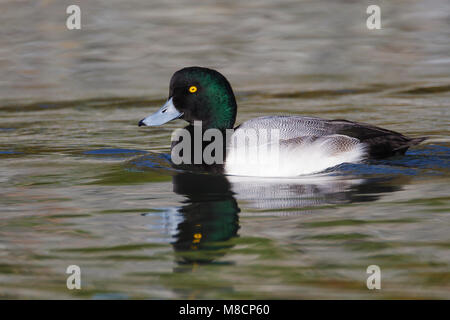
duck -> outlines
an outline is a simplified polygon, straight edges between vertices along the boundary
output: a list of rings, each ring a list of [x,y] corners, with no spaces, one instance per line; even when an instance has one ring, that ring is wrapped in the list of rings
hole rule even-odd
[[[188,135],[195,136],[196,130],[202,135],[209,131],[216,134],[209,134],[209,143],[215,143],[214,152],[210,152],[216,161],[202,159],[198,162],[193,161],[195,152],[203,154],[208,147],[208,139],[197,140],[184,136],[177,140],[172,137],[171,156],[174,163],[174,150],[180,149],[181,142],[190,142],[189,147],[177,152],[185,161],[176,165],[196,166],[208,171],[232,176],[291,177],[320,173],[344,163],[356,163],[370,159],[380,159],[404,154],[411,147],[424,141],[427,137],[410,138],[400,133],[365,123],[341,119],[330,120],[317,117],[294,115],[273,115],[254,118],[235,126],[237,111],[237,103],[230,82],[218,71],[203,67],[194,66],[183,68],[175,72],[171,78],[169,86],[169,95],[165,104],[157,111],[139,121],[138,126],[158,126],[180,118],[189,124],[183,129]]]

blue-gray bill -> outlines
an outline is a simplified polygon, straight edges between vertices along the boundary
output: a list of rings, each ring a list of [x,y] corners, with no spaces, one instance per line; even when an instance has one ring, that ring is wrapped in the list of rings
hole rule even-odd
[[[173,103],[172,98],[169,98],[165,104],[155,113],[139,121],[138,126],[156,126],[164,124],[170,121],[181,117],[184,114],[176,109]]]

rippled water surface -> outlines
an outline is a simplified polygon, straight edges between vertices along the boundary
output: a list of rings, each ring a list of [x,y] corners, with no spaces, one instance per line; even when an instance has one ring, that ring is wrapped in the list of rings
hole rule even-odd
[[[0,298],[168,298],[207,299],[220,298],[450,298],[450,141],[449,136],[450,76],[449,5],[446,0],[381,2],[383,29],[371,31],[365,27],[367,3],[352,1],[221,1],[205,4],[185,0],[148,3],[148,1],[90,1],[82,4],[82,31],[68,31],[65,26],[67,1],[0,1],[0,12],[4,13],[0,30]],[[170,165],[169,148],[171,131],[184,125],[181,120],[156,128],[138,128],[136,122],[160,106],[167,97],[169,78],[174,71],[189,64],[217,68],[229,78],[238,99],[238,123],[260,115],[297,114],[368,122],[413,136],[426,136],[430,139],[399,157],[357,164],[344,164],[323,174],[287,179],[273,179],[215,176],[173,170]],[[73,264],[82,267],[82,290],[66,289],[66,267]],[[367,266],[378,265],[382,273],[382,290],[373,291],[366,288]]]

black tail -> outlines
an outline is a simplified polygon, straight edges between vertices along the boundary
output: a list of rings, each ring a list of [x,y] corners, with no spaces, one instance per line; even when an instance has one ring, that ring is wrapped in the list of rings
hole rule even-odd
[[[388,135],[379,137],[365,141],[369,147],[369,154],[371,158],[375,158],[379,159],[397,155],[403,155],[407,151],[409,147],[417,145],[427,139],[427,137],[413,138],[409,138],[402,135]]]
[[[420,137],[418,138],[406,138],[406,141],[401,145],[396,148],[393,149],[395,155],[398,154],[405,154],[405,153],[409,148],[409,147],[420,144],[422,142],[427,139],[429,138],[427,137]]]
[[[417,138],[412,138],[409,140],[408,144],[409,148],[411,146],[417,145],[424,141],[428,139],[428,137],[421,137]]]

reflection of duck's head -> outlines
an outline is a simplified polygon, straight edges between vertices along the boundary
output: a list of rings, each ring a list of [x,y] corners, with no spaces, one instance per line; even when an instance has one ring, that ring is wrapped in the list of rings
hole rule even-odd
[[[238,213],[240,211],[231,191],[229,182],[224,176],[188,173],[180,173],[173,177],[174,192],[187,196],[186,204],[177,211],[183,215],[184,220],[178,224],[176,237],[176,241],[173,244],[179,263],[209,263],[226,253],[226,249],[231,247],[232,245],[225,243],[230,239],[236,236],[239,228],[238,221]]]

